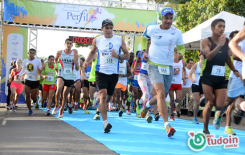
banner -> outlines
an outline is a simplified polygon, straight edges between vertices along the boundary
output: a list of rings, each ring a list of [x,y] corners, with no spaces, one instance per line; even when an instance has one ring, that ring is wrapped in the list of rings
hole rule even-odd
[[[140,42],[140,40],[142,36],[135,36],[134,41],[134,52],[136,55],[136,53],[139,49],[141,51],[142,50]]]
[[[3,37],[2,52],[2,56],[1,75],[1,81],[0,102],[2,103],[6,103],[7,101],[7,97],[8,91],[7,84],[9,77],[10,64],[12,60],[16,60],[18,59],[23,60],[27,58],[27,52],[28,32],[28,28],[19,27],[11,26],[3,26]],[[18,103],[25,103],[25,99],[23,94],[21,94]]]
[[[140,10],[124,9],[113,8],[97,7],[77,5],[72,5],[60,4],[44,2],[21,0],[4,0],[4,21],[20,23],[38,24],[47,25],[64,26],[77,27],[97,29],[101,29],[102,21],[105,19],[111,19],[114,25],[114,29],[117,30],[134,31],[143,32],[148,25],[156,25],[157,19],[157,11]]]

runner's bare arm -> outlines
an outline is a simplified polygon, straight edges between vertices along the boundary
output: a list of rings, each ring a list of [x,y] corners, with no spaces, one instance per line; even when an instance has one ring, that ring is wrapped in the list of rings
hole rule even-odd
[[[127,49],[125,41],[124,41],[122,37],[122,43],[121,48],[124,53],[125,54],[121,55],[121,60],[125,60],[130,58],[129,57],[128,49]]]
[[[12,69],[10,74],[9,75],[9,83],[13,82],[12,81],[13,73],[13,69]]]
[[[233,59],[233,60],[242,61],[239,57],[232,52],[231,52]],[[238,49],[241,50],[241,48],[242,47],[238,46]],[[231,51],[231,50],[230,49],[230,51]]]
[[[239,49],[238,43],[245,39],[245,25],[242,30],[236,35],[235,36],[231,41],[230,40],[229,46],[234,55],[238,56],[244,63],[245,61],[245,57],[244,53],[240,52],[242,51],[240,50]]]
[[[202,44],[202,47],[204,54],[208,60],[212,60],[213,57],[217,54],[221,47],[225,44],[226,38],[224,35],[219,38],[219,42],[217,46],[211,51],[210,52],[211,45],[209,44],[211,44],[209,40],[207,39],[209,38],[204,39],[201,44]]]
[[[192,83],[195,83],[197,81],[193,80],[192,75],[194,73],[197,66],[197,63],[195,63],[192,68],[189,74],[188,73],[188,78],[191,82],[192,80]]]
[[[57,52],[55,59],[55,67],[56,69],[58,62],[59,57],[60,58],[62,50],[61,52],[61,50]]]
[[[97,47],[96,46],[96,38],[95,38],[92,43],[92,47],[91,51],[88,56],[84,63],[87,62],[85,63],[90,63],[94,58],[96,54]]]
[[[78,61],[78,54],[76,52],[74,55],[74,60],[73,60],[75,64],[75,69],[78,70],[79,70],[79,66],[80,68]]]
[[[139,57],[137,55],[136,58],[137,56],[134,68],[132,68],[132,73],[136,71],[137,66],[139,66],[139,62],[141,61]]]
[[[81,73],[81,77],[84,77],[85,75],[85,68],[86,67],[82,66]]]
[[[129,77],[131,74],[130,70],[130,66],[128,62],[126,62],[127,66],[127,75],[126,73],[125,77]]]

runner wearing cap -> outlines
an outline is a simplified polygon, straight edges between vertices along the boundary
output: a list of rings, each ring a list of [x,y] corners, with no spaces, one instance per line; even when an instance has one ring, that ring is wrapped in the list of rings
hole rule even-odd
[[[102,23],[102,30],[104,35],[101,36],[93,40],[92,47],[91,51],[84,63],[84,68],[87,68],[89,62],[90,63],[91,62],[96,54],[96,49],[98,53],[97,55],[96,76],[96,84],[99,89],[100,101],[100,110],[103,120],[103,124],[104,132],[107,133],[111,131],[109,130],[113,127],[112,126],[107,120],[107,103],[110,101],[115,89],[116,83],[117,85],[119,70],[119,60],[122,59],[128,59],[129,57],[128,51],[125,43],[121,36],[117,36],[113,35],[113,24],[111,20],[107,19],[105,19]],[[124,54],[121,55],[121,49],[123,50]]]
[[[185,51],[185,48],[183,42],[182,35],[181,31],[173,26],[172,25],[174,17],[174,10],[171,8],[166,8],[161,11],[160,17],[162,21],[162,25],[151,25],[147,27],[143,35],[145,37],[141,37],[141,45],[143,50],[144,56],[143,55],[144,60],[148,61],[148,65],[147,67],[148,71],[148,75],[150,79],[153,86],[157,93],[158,94],[151,99],[155,101],[157,97],[157,103],[160,114],[162,115],[165,127],[168,137],[174,136],[175,130],[168,122],[168,112],[166,103],[165,99],[171,85],[173,74],[173,67],[172,67],[174,60],[173,61],[174,50],[175,44],[179,52],[183,55]],[[151,39],[151,44],[148,55],[147,55],[146,51],[147,47],[147,39]]]
[[[206,134],[210,134],[208,127],[210,117],[211,113],[211,110],[215,104],[217,110],[223,110],[225,100],[224,95],[226,93],[225,72],[225,61],[227,64],[234,73],[236,77],[242,77],[239,73],[234,67],[230,57],[228,53],[229,49],[228,44],[229,40],[225,37],[224,33],[225,29],[225,21],[222,19],[215,19],[211,24],[212,36],[207,38],[202,41],[202,48],[205,56],[202,67],[201,72],[201,80],[206,101],[205,107],[203,111],[204,124],[204,128],[203,133]],[[218,115],[218,111],[215,114],[215,118],[213,124],[216,129],[220,128],[219,127],[219,122],[222,119]]]

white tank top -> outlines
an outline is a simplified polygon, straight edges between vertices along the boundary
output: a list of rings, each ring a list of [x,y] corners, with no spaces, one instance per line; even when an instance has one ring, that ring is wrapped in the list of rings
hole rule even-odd
[[[127,73],[127,65],[125,60],[124,59],[123,63],[119,63],[119,74],[121,74],[126,75]],[[127,85],[127,77],[119,77],[118,82],[119,83],[125,86]]]
[[[75,78],[74,76],[74,81],[75,81],[81,78],[80,71],[80,60],[78,60],[79,70],[74,69],[76,68],[76,66],[74,63],[74,67],[73,70],[74,74]]]
[[[65,79],[66,80],[74,80],[74,76],[75,78],[73,71],[74,62],[73,64],[74,54],[73,50],[69,55],[65,53],[64,49],[61,54],[61,56],[59,62],[61,67],[60,68],[58,75],[59,76]]]
[[[195,78],[194,79],[196,82],[192,84],[199,85],[200,76],[201,70],[200,65],[200,61],[199,63],[198,61],[197,66],[195,70]]]
[[[104,74],[110,75],[119,73],[119,59],[117,58],[111,57],[111,53],[113,50],[114,49],[117,54],[120,54],[121,52],[121,48],[122,40],[121,36],[112,35],[114,36],[111,38],[105,38],[104,35],[97,38],[96,39],[96,45],[98,53],[97,57],[97,61],[96,70],[97,71]]]
[[[182,84],[182,88],[190,88],[192,86],[192,82],[188,79],[188,76],[191,70],[192,69],[188,69],[187,67],[185,67],[186,73],[186,77],[187,77],[186,81],[186,85],[183,85],[183,81]]]
[[[176,63],[174,61],[173,66],[173,70],[176,71],[174,70],[179,70],[179,74],[174,75],[172,79],[172,84],[181,84],[182,82],[182,72],[183,64],[183,60],[180,60],[180,61]]]

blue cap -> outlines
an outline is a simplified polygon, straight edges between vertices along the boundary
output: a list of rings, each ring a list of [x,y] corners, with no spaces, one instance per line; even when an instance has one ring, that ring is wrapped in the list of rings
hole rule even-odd
[[[17,63],[16,62],[16,60],[14,60],[13,64]]]
[[[174,10],[171,8],[164,8],[161,13],[161,16],[164,16],[168,13],[170,13],[174,15]]]

